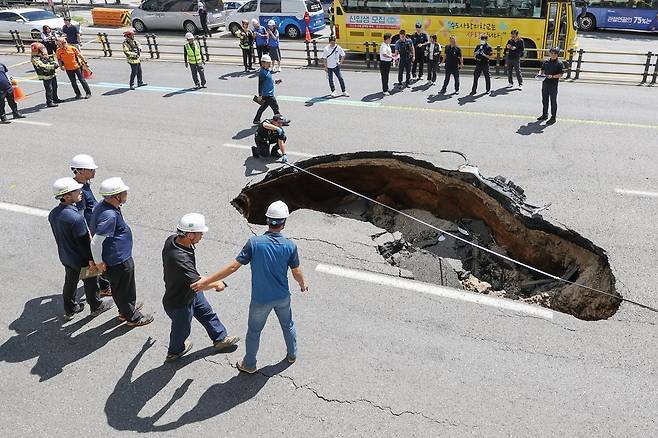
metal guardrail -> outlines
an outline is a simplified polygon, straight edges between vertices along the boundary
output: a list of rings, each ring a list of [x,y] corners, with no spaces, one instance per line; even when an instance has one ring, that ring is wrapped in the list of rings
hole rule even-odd
[[[655,85],[658,81],[658,53],[649,52],[645,53],[588,51],[571,49],[561,54],[566,68],[565,79],[579,80],[583,74],[590,75],[608,75],[638,78],[640,84]],[[235,39],[227,40],[202,36],[197,36],[205,61],[238,64],[242,64],[242,52]],[[168,37],[159,37],[154,34],[148,33],[138,37],[143,48],[143,53],[151,59],[170,59],[181,60],[183,56],[183,40],[173,40]],[[285,45],[281,50],[284,61],[289,65],[312,67],[320,67],[321,50],[318,46],[323,38],[316,38],[301,44],[297,43]],[[366,48],[363,57],[350,55],[344,62],[345,68],[362,69],[377,69],[379,65],[379,42],[365,42],[358,45]],[[124,39],[119,35],[110,35],[100,32],[95,40],[84,43],[85,52],[99,52],[104,57],[113,57],[117,51],[112,48],[120,47]],[[493,68],[496,75],[506,72],[504,50],[500,45],[494,48]],[[525,64],[541,61],[547,53],[546,49],[529,48],[525,51],[536,55],[521,58]],[[25,43],[19,32],[12,30],[10,34],[17,53],[25,53]],[[631,68],[631,71],[609,70],[613,68]],[[594,69],[598,65],[604,65],[609,68],[605,70]],[[252,60],[256,59],[255,49],[252,47]],[[461,47],[463,51],[475,49],[471,47]],[[34,41],[31,36],[24,41]],[[123,56],[122,50],[118,50],[119,56]],[[531,71],[536,71],[536,65]]]

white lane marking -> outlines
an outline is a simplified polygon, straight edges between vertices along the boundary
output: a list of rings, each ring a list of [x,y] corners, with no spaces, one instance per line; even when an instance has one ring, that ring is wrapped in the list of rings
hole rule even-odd
[[[644,197],[658,197],[658,192],[643,191],[631,190],[616,188],[614,191],[617,193],[627,195],[637,196]]]
[[[19,123],[32,125],[48,127],[53,126],[52,123],[40,122],[31,121],[25,120],[12,120],[12,123]]]
[[[514,311],[531,315],[551,320],[553,319],[553,311],[520,302],[474,293],[426,283],[394,277],[392,276],[356,270],[332,265],[322,264],[317,264],[315,271],[343,277],[411,291],[424,293],[437,296]]]
[[[0,210],[9,211],[19,213],[26,214],[39,217],[48,217],[49,211],[31,207],[15,204],[0,202]]]
[[[228,143],[226,143],[222,146],[229,148],[248,150],[251,151],[251,146]],[[289,155],[293,156],[310,157],[314,157],[315,155],[305,153],[301,152],[289,151],[287,149],[286,154]]]

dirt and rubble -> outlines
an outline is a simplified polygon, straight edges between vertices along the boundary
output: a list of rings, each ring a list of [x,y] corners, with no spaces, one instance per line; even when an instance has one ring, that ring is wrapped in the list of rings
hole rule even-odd
[[[564,229],[545,220],[537,213],[541,209],[526,203],[524,190],[504,177],[485,178],[473,167],[460,171],[439,168],[427,162],[387,152],[360,152],[349,154],[322,156],[299,162],[298,166],[452,234],[566,280],[575,282],[619,296],[605,251],[572,230]],[[264,223],[264,212],[268,204],[277,199],[285,200],[292,210],[306,208],[369,222],[387,231],[372,236],[382,256],[391,264],[400,268],[401,275],[432,283],[538,304],[588,320],[609,318],[617,311],[621,300],[570,284],[551,279],[444,234],[403,215],[354,195],[305,173],[286,168],[271,172],[260,181],[245,188],[233,203],[251,223]]]

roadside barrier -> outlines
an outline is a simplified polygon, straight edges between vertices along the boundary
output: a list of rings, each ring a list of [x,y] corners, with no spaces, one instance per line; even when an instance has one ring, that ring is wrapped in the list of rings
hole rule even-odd
[[[117,27],[130,26],[131,24],[131,14],[130,9],[102,8],[93,8],[91,11],[92,20],[94,25],[113,26]]]

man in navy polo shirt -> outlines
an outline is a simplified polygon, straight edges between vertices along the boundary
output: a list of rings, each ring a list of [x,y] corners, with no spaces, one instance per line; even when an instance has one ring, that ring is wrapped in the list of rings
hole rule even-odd
[[[90,233],[86,222],[75,205],[81,198],[81,185],[71,177],[57,179],[53,185],[54,196],[61,202],[50,213],[48,218],[58,249],[59,258],[65,269],[65,280],[63,288],[63,297],[65,313],[64,318],[67,322],[72,320],[76,314],[82,312],[85,304],[77,301],[76,290],[82,268],[88,266],[93,269],[94,263],[91,255],[90,244]],[[96,276],[83,280],[86,298],[91,308],[92,318],[113,307],[109,301],[101,301]]]
[[[246,341],[246,352],[244,358],[236,364],[239,370],[251,374],[256,372],[256,356],[259,348],[260,336],[270,313],[274,310],[280,323],[287,348],[287,361],[291,364],[296,361],[297,353],[295,324],[292,318],[291,301],[287,272],[290,267],[294,278],[298,283],[302,292],[307,292],[308,288],[301,269],[296,244],[281,234],[289,214],[288,206],[283,201],[276,201],[269,206],[266,215],[269,230],[263,235],[251,237],[235,260],[216,273],[191,285],[195,291],[203,290],[213,283],[223,279],[238,270],[241,266],[251,263],[252,290]]]
[[[62,31],[65,35],[66,40],[68,44],[76,46],[78,48],[80,48],[80,33],[79,28],[71,23],[71,17],[64,17],[64,24],[62,27]]]
[[[128,195],[128,188],[120,178],[115,177],[104,180],[101,184],[99,192],[105,198],[93,209],[93,223],[92,230],[94,234],[91,244],[92,255],[98,269],[102,272],[107,272],[112,290],[112,296],[119,310],[119,318],[126,321],[128,326],[142,326],[153,322],[153,316],[139,312],[143,303],[136,303],[136,291],[134,269],[134,262],[132,256],[132,233],[130,228],[123,218],[120,207],[126,202]]]

